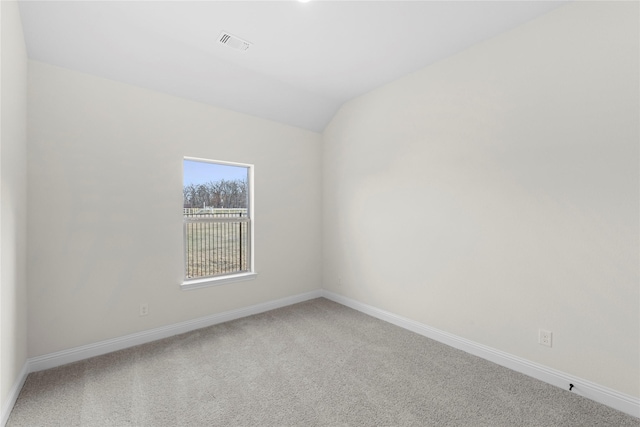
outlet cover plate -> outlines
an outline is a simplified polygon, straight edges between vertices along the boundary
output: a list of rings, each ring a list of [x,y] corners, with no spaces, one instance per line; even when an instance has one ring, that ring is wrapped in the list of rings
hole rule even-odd
[[[539,344],[544,345],[550,347],[552,347],[552,332],[547,330],[539,329],[539,335],[538,340]]]

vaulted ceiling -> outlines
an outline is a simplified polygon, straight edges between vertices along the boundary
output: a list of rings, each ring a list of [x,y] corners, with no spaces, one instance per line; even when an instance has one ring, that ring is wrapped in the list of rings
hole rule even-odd
[[[28,53],[31,59],[139,86],[319,132],[323,129],[344,102],[524,23],[566,3],[561,1],[313,1],[306,3],[290,1],[22,1],[20,7]],[[252,44],[246,51],[236,50],[217,41],[223,30]]]

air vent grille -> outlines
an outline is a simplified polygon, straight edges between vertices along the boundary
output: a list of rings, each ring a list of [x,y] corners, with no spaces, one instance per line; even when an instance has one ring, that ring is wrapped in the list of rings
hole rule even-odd
[[[218,42],[234,49],[242,51],[246,51],[252,44],[235,36],[223,31],[218,38]]]

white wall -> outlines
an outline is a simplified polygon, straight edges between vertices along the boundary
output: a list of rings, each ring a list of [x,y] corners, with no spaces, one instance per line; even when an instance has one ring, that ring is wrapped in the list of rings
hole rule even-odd
[[[26,156],[27,60],[26,51],[17,2],[2,0],[0,5],[1,28],[0,101],[0,239],[0,406],[3,411],[7,408],[10,391],[20,380],[20,373],[27,358],[27,329],[26,270],[25,266],[26,254]],[[2,412],[0,420],[6,415]]]
[[[32,357],[149,329],[320,289],[320,268],[320,135],[291,127],[41,63],[29,61],[29,214],[28,218],[29,306],[29,356]],[[191,291],[180,291],[182,276],[182,156],[188,156],[255,164],[255,248],[256,280]],[[139,303],[148,302],[149,316],[138,317]]]
[[[323,285],[326,289],[456,335],[634,396],[640,396],[638,235],[639,207],[639,171],[638,2],[581,2],[565,6],[527,24],[347,103],[332,121],[323,136],[324,256]],[[538,328],[552,330],[554,339],[552,349],[537,344]]]

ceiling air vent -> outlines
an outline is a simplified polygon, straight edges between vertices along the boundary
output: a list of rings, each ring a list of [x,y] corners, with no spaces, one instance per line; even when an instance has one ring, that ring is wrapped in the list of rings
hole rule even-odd
[[[223,31],[218,38],[218,42],[225,45],[240,51],[246,51],[252,44],[228,33]]]

